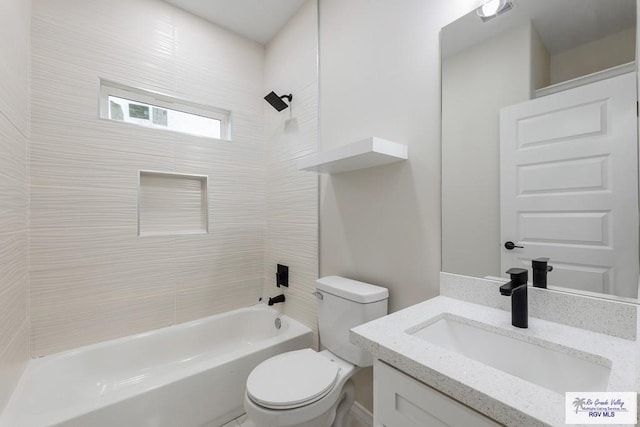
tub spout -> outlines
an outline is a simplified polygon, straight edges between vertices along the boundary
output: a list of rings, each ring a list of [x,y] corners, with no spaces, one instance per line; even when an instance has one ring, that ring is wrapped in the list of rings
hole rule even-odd
[[[274,297],[270,297],[268,301],[268,306],[271,306],[277,303],[284,303],[285,301],[285,295],[283,294],[281,294]]]

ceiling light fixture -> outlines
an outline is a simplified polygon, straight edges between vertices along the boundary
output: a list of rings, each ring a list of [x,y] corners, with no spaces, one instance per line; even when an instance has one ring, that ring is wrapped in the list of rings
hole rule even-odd
[[[476,9],[477,15],[485,22],[513,8],[513,3],[508,0],[489,0],[484,4]]]

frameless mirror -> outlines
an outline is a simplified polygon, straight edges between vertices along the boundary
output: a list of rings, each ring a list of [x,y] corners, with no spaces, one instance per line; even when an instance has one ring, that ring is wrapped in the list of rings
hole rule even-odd
[[[505,277],[509,267],[527,267],[532,281],[531,260],[547,257],[553,269],[546,277],[550,287],[637,300],[639,267],[638,208],[638,147],[636,55],[636,0],[496,0],[491,3],[504,8],[496,14],[473,11],[442,29],[442,271],[480,277]]]

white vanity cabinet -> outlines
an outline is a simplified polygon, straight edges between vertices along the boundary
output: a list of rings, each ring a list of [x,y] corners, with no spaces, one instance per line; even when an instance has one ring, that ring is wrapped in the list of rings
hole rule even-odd
[[[494,427],[502,425],[454,400],[419,381],[377,359],[374,364],[374,427],[466,427],[470,426],[479,427]]]

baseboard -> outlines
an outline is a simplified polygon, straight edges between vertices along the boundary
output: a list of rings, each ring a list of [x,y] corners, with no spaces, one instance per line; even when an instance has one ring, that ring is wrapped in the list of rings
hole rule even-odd
[[[351,419],[355,422],[358,427],[373,427],[373,416],[371,412],[370,412],[359,403],[355,401],[350,411],[350,415]]]

